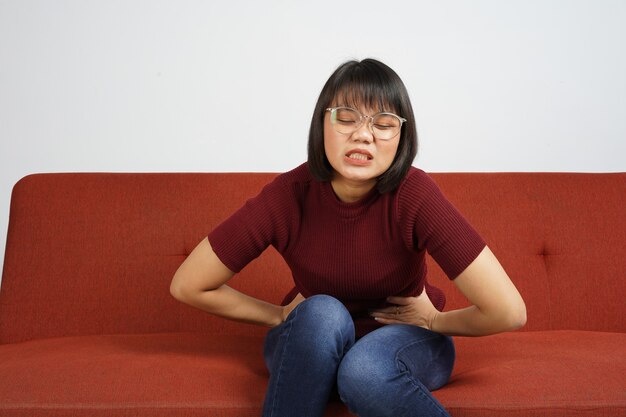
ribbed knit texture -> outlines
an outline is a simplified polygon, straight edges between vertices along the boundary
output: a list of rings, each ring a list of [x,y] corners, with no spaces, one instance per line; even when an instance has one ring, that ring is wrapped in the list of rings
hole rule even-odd
[[[292,272],[296,288],[284,299],[286,303],[299,291],[305,298],[317,294],[326,294],[336,297],[345,304],[355,319],[358,335],[362,335],[379,326],[369,315],[369,309],[385,306],[388,295],[415,296],[421,293],[425,285],[428,294],[437,309],[443,309],[446,297],[440,290],[426,283],[426,266],[424,258],[427,251],[451,279],[455,278],[475,259],[485,246],[484,241],[442,194],[436,184],[421,170],[412,168],[398,189],[390,193],[380,194],[375,189],[355,203],[343,203],[336,197],[330,183],[317,181],[309,174],[308,165],[304,164],[289,172],[281,175],[263,189],[259,195],[247,201],[245,205],[210,233],[209,240],[216,254],[229,269],[237,273],[271,244],[283,255]]]

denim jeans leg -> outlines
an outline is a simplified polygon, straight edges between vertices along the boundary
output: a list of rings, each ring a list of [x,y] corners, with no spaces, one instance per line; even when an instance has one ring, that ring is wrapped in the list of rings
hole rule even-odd
[[[455,351],[452,338],[416,326],[404,325],[388,325],[374,331],[360,339],[346,355],[341,363],[338,375],[338,387],[341,398],[352,412],[361,417],[450,417],[442,406],[432,395],[431,391],[446,384],[451,374],[455,358]]]
[[[354,325],[352,319],[342,303],[330,296],[316,295],[305,300],[294,309],[284,323],[268,332],[265,343],[265,361],[270,373],[270,377],[263,410],[263,417],[319,417],[323,416],[331,391],[335,384],[338,366],[344,355],[354,343]]]

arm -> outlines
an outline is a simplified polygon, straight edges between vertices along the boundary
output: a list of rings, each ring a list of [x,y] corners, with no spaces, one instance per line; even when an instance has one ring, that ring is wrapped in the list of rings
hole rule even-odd
[[[518,329],[526,324],[526,309],[524,301],[516,288],[490,249],[486,247],[476,259],[454,281],[457,287],[469,301],[472,305],[466,308],[447,312],[436,313],[431,323],[432,330],[440,333],[473,336],[480,336]]]
[[[478,256],[454,281],[458,289],[462,292],[472,305],[466,308],[444,312],[438,312],[431,303],[425,291],[418,297],[390,297],[389,301],[399,306],[379,310],[372,315],[383,324],[406,323],[417,325],[443,334],[465,336],[481,336],[518,329],[526,323],[526,310],[524,302],[516,288],[490,249],[486,247]]]
[[[173,297],[180,301],[205,311],[228,319],[272,327],[282,323],[290,312],[303,299],[300,295],[291,303],[287,306],[283,307],[271,304],[246,295],[224,284],[235,275],[219,260],[206,237],[191,253],[178,269],[174,276],[170,287],[170,291]]]

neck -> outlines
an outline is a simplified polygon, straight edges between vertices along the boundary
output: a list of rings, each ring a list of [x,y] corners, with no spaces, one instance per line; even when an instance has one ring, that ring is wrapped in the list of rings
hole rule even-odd
[[[374,188],[376,184],[375,180],[366,182],[362,182],[340,181],[334,178],[331,182],[333,190],[340,201],[347,203],[352,203],[360,200]]]

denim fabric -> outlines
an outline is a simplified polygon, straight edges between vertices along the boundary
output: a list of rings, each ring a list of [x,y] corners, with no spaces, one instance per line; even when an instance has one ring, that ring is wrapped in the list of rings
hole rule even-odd
[[[455,352],[452,338],[415,326],[407,325],[388,325],[374,331],[355,342],[354,322],[342,303],[330,296],[319,295],[308,298],[295,308],[284,323],[270,330],[266,338],[264,354],[270,377],[263,410],[263,417],[305,417],[322,416],[333,390],[338,390],[341,399],[351,411],[361,417],[410,417],[425,416],[450,417],[429,391],[442,387],[448,381],[454,364]]]

